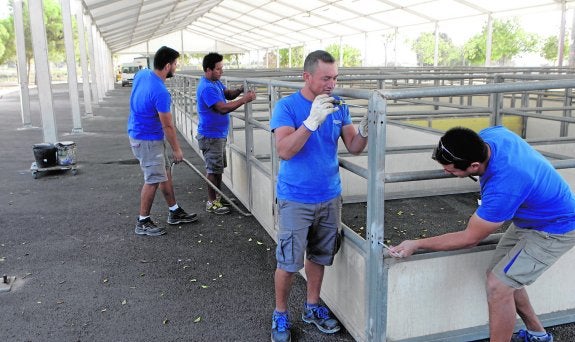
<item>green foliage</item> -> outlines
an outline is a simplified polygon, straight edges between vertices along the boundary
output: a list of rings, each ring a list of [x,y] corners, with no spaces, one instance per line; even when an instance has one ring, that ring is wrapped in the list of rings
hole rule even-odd
[[[412,49],[416,54],[419,67],[420,66],[433,66],[435,58],[435,34],[427,32],[428,33],[422,33],[412,44]],[[446,33],[439,33],[438,56],[438,65],[443,66],[453,66],[460,63],[460,51],[453,43]]]
[[[11,37],[14,37],[12,18],[8,18],[0,20],[0,65],[12,60],[15,55],[15,45],[11,43]]]
[[[536,50],[538,38],[536,34],[529,33],[523,30],[516,19],[504,20],[495,19],[493,23],[491,61],[500,65],[504,65],[512,59],[513,57],[526,52],[532,52]],[[485,63],[486,59],[487,25],[484,25],[481,33],[474,36],[464,45],[464,54],[466,59],[472,64],[477,65],[481,65]]]
[[[549,61],[554,62],[557,60],[558,56],[559,41],[559,37],[555,36],[548,36],[544,41],[541,48],[540,55]],[[564,52],[568,52],[570,48],[569,41],[568,39],[565,39],[564,44]],[[568,53],[564,53],[564,60],[568,60]]]
[[[303,67],[304,59],[304,50],[303,46],[291,47],[291,67],[295,68],[298,67]],[[290,48],[285,48],[283,49],[279,49],[280,67],[283,68],[290,68],[289,58],[289,54]]]
[[[58,0],[43,0],[44,20],[48,49],[48,56],[50,61],[57,63],[65,61],[65,48],[61,8]],[[0,32],[0,45],[5,48],[3,53],[0,53],[0,65],[9,61],[15,61],[16,55],[13,15],[9,18],[0,20],[0,27],[3,27],[7,31],[7,35]],[[34,58],[33,53],[31,31],[30,27],[29,12],[27,1],[23,3],[23,13],[25,37],[25,47],[26,59],[29,66],[31,60]],[[73,27],[74,41],[77,42],[77,31],[75,28],[75,23],[73,20]],[[9,7],[13,9],[13,1],[9,0]],[[0,31],[5,31],[1,28]]]
[[[354,67],[361,66],[362,62],[361,51],[358,49],[348,45],[343,45],[343,67]],[[329,52],[335,59],[338,63],[340,59],[340,44],[332,44],[326,47],[325,51]]]

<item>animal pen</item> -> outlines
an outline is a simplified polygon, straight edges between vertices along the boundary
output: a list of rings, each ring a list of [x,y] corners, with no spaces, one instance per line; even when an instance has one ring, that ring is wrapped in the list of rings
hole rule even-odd
[[[367,217],[365,238],[343,224],[344,241],[332,267],[327,267],[321,296],[357,341],[458,341],[479,339],[488,337],[488,319],[484,285],[486,267],[500,235],[494,234],[472,249],[447,252],[421,252],[409,258],[397,260],[389,257],[383,247],[385,232],[384,215],[385,201],[391,199],[473,192],[478,192],[479,185],[466,179],[456,179],[446,174],[429,156],[443,132],[452,126],[465,126],[475,130],[494,125],[504,125],[517,133],[549,159],[575,190],[575,132],[569,128],[575,121],[572,115],[575,78],[565,70],[544,68],[511,69],[495,68],[473,69],[349,69],[341,68],[335,95],[343,97],[356,124],[367,111],[369,115],[369,143],[367,151],[357,157],[347,154],[341,144],[339,157],[345,212],[347,203],[367,202]],[[257,100],[233,112],[227,148],[228,166],[224,174],[225,184],[275,240],[276,236],[275,181],[279,163],[269,122],[276,100],[302,88],[301,71],[228,70],[223,82],[230,88],[241,85],[257,92]],[[575,321],[575,296],[565,295],[575,292],[575,273],[558,271],[575,262],[573,249],[528,289],[533,304],[546,326]],[[176,125],[189,144],[199,153],[196,137],[198,120],[194,93],[201,74],[183,72],[169,82]]]

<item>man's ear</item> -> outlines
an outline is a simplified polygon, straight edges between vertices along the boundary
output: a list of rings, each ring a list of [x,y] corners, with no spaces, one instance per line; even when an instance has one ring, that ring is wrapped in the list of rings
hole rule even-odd
[[[304,82],[305,81],[307,81],[311,76],[312,75],[308,72],[304,72],[303,75]]]
[[[481,165],[482,164],[478,162],[474,162],[470,164],[470,168],[471,167],[473,171],[478,171]]]

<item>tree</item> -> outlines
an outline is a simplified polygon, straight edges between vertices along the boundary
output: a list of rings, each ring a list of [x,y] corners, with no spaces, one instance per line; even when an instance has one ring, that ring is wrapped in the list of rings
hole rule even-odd
[[[44,20],[48,49],[48,56],[50,61],[56,63],[63,62],[66,57],[61,9],[58,0],[43,0]],[[0,64],[15,60],[16,54],[15,43],[16,45],[13,19],[13,14],[11,17],[0,21],[0,25],[8,30],[8,37],[0,37],[0,43],[6,47],[4,54],[0,54]],[[27,1],[25,1],[23,7],[23,16],[25,36],[25,51],[28,69],[29,72],[31,62],[34,57],[29,19],[29,11]],[[73,31],[75,44],[77,44],[77,33],[75,21],[73,19]],[[13,9],[13,1],[9,0],[9,7]]]
[[[304,51],[303,46],[291,47],[291,67],[303,67],[304,57],[303,55]],[[280,67],[285,68],[290,67],[289,58],[289,54],[290,48],[285,48],[283,49],[279,49]]]
[[[15,49],[12,38],[14,35],[12,22],[11,18],[9,18],[0,20],[0,65],[12,60],[12,59],[15,54]]]
[[[545,39],[543,44],[541,48],[540,55],[550,62],[555,62],[558,57],[558,53],[559,37],[555,36],[550,36]],[[570,47],[568,39],[565,39],[564,46],[564,51],[569,51]],[[568,53],[564,53],[564,60],[568,60]]]
[[[347,45],[343,45],[343,67],[350,67],[361,66],[362,63],[361,52],[360,50],[354,47]],[[334,57],[336,61],[340,60],[340,44],[332,44],[326,47],[326,51],[330,53]]]
[[[510,61],[513,57],[522,53],[535,51],[537,44],[537,35],[524,31],[518,23],[516,18],[509,20],[504,20],[494,19],[493,24],[491,56],[491,61],[498,63],[500,65],[504,65]],[[481,33],[476,35],[464,44],[464,56],[471,64],[480,65],[484,64],[486,60],[487,25],[484,25]]]
[[[420,66],[433,66],[435,59],[435,34],[428,32],[426,33],[421,33],[417,39],[412,44],[412,49],[416,54],[419,67]],[[445,66],[453,66],[459,64],[460,49],[455,46],[446,33],[439,33],[438,56],[438,65]]]

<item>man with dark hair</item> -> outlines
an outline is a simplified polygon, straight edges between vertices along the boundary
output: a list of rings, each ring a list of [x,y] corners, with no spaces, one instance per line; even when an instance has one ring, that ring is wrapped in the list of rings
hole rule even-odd
[[[340,246],[341,210],[342,204],[338,157],[338,142],[341,137],[348,151],[353,154],[360,154],[367,144],[367,111],[358,129],[353,125],[348,108],[344,105],[338,107],[333,104],[340,99],[332,94],[337,82],[338,69],[334,59],[329,53],[319,50],[309,54],[305,60],[303,78],[305,82],[303,89],[276,102],[269,128],[274,132],[280,164],[277,182],[278,231],[276,252],[277,266],[275,273],[275,294],[276,306],[272,316],[272,341],[290,341],[291,337],[287,303],[294,274],[304,268],[307,276],[307,294],[302,317],[303,321],[314,325],[323,333],[334,333],[340,330],[340,324],[320,302],[320,293],[325,267],[331,265]]]
[[[130,115],[128,122],[127,129],[132,150],[139,162],[144,175],[144,184],[141,191],[140,212],[135,231],[137,235],[158,236],[166,233],[165,229],[156,225],[150,218],[150,213],[156,192],[159,187],[169,207],[167,223],[173,225],[197,221],[197,214],[188,214],[177,204],[173,187],[171,174],[168,170],[171,164],[167,156],[165,140],[169,141],[173,154],[173,161],[177,163],[183,160],[183,153],[178,142],[176,129],[174,125],[171,113],[171,96],[164,83],[166,79],[172,77],[176,69],[179,53],[171,48],[163,46],[156,53],[154,59],[154,70],[142,69],[135,76],[130,101]]]
[[[208,180],[221,190],[222,175],[227,164],[225,149],[230,122],[229,112],[233,111],[256,98],[255,92],[251,91],[246,92],[244,96],[234,101],[226,101],[235,99],[244,91],[243,86],[233,90],[227,89],[220,80],[223,74],[223,56],[213,52],[204,56],[202,65],[205,75],[201,78],[196,90],[197,106],[199,119],[197,139],[204,158]],[[228,214],[231,210],[221,203],[221,198],[212,187],[208,185],[208,198],[206,204],[206,211],[217,214]]]
[[[516,134],[501,126],[483,129],[479,134],[465,128],[452,128],[444,134],[433,153],[432,158],[442,164],[445,171],[458,177],[480,176],[481,194],[481,204],[469,220],[465,230],[418,240],[407,240],[390,249],[391,256],[406,257],[420,249],[442,251],[473,247],[496,230],[506,221],[511,220],[511,224],[497,245],[487,275],[486,285],[489,314],[490,336],[491,341],[505,342],[509,341],[548,342],[553,341],[553,336],[546,332],[531,305],[525,286],[531,284],[546,270],[575,245],[575,197],[566,182],[547,160]],[[513,333],[517,313],[528,329]]]

